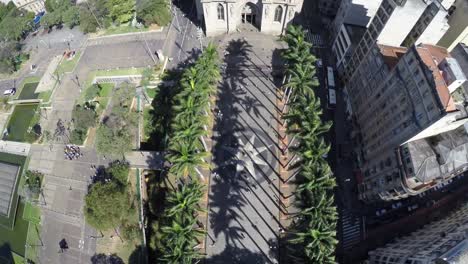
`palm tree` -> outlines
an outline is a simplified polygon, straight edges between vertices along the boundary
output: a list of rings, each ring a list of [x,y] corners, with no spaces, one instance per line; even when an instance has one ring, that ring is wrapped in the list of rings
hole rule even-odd
[[[319,228],[317,229],[309,229],[304,232],[299,232],[295,233],[295,238],[290,240],[291,243],[296,244],[303,244],[304,246],[305,255],[314,263],[334,263],[334,254],[335,248],[337,244],[336,235],[335,231],[328,230],[324,228]]]
[[[209,153],[204,152],[200,152],[195,146],[194,142],[177,142],[171,141],[172,143],[169,147],[168,159],[171,164],[170,172],[178,177],[186,177],[190,175],[198,174],[203,180],[205,178],[201,173],[198,168],[209,168],[209,166],[204,160],[204,158],[209,156]]]
[[[174,216],[179,215],[184,218],[193,218],[196,211],[203,211],[199,204],[199,203],[202,198],[204,193],[202,185],[195,181],[189,184],[185,184],[180,187],[178,191],[169,193],[171,194],[168,197],[168,202],[171,206],[168,211],[167,216]]]
[[[310,52],[311,44],[306,41],[304,32],[301,27],[289,26],[283,39],[287,42],[288,48],[282,55],[287,62],[287,81],[285,95],[285,106],[282,110],[288,134],[293,136],[288,146],[294,153],[292,160],[296,161],[296,155],[300,157],[298,162],[288,167],[293,168],[298,168],[298,174],[301,181],[296,188],[296,196],[300,202],[302,219],[298,227],[305,230],[295,233],[295,237],[289,242],[303,244],[304,248],[303,255],[307,262],[314,263],[334,263],[334,251],[337,242],[335,236],[337,214],[332,192],[336,184],[329,166],[324,158],[329,151],[330,147],[325,141],[323,136],[331,127],[331,122],[321,122],[322,110],[319,99],[315,97],[313,88],[318,85],[314,63],[316,59]],[[298,147],[291,147],[292,142],[299,143]]]

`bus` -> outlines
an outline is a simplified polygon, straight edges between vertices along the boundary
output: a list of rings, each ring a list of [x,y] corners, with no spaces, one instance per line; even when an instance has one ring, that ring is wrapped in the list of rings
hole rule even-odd
[[[328,108],[333,109],[335,108],[336,104],[336,95],[335,86],[334,71],[332,67],[328,66],[327,69],[327,86],[328,94],[327,92],[328,104]]]

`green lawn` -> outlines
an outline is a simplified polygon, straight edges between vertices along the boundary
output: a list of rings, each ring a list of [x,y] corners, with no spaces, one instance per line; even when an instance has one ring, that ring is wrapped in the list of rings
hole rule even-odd
[[[38,109],[38,104],[30,104],[26,105],[17,105],[14,110],[11,116],[7,126],[8,132],[7,140],[23,142],[28,142],[32,143],[35,139],[34,135],[32,131],[28,132],[28,129],[38,122],[39,118],[39,114],[36,114],[36,110]]]
[[[147,95],[148,95],[149,98],[153,99],[155,97],[156,93],[156,88],[146,88],[145,90]]]
[[[150,112],[152,109],[151,107],[147,107],[143,110],[144,128],[143,126],[144,132],[143,138],[142,140],[143,142],[147,142],[150,137],[151,132],[152,132],[151,128],[152,128],[151,124],[151,120],[152,114],[151,116]]]
[[[35,263],[40,263],[38,262],[39,250],[40,250],[43,243],[42,242],[40,236],[40,225],[30,222],[27,235],[26,246],[25,257],[30,260],[31,260]]]
[[[118,26],[113,26],[106,29],[102,31],[100,35],[106,36],[109,35],[114,35],[130,33],[139,32],[144,32],[149,30],[149,28],[144,27],[140,29],[136,28],[131,26],[130,23],[126,23]]]
[[[19,255],[24,256],[25,252],[25,248],[26,240],[28,229],[29,222],[23,219],[22,217],[25,206],[21,200],[17,208],[15,221],[13,229],[6,228],[0,225],[0,248],[3,248],[4,245],[9,245],[10,249],[14,252]],[[8,252],[0,252],[0,256],[4,256],[4,254],[11,254]]]
[[[23,217],[24,219],[34,223],[39,224],[40,222],[40,220],[41,212],[39,207],[34,205],[29,202],[26,202],[25,205],[25,209],[23,215]]]
[[[110,96],[113,89],[115,85],[111,83],[102,83],[101,85],[100,83],[101,89],[101,91],[99,93],[99,97],[108,97]]]
[[[69,60],[68,60],[64,58],[61,62],[57,67],[56,71],[60,74],[62,74],[72,72],[76,65],[81,55],[81,51],[77,51],[74,56],[73,59]]]

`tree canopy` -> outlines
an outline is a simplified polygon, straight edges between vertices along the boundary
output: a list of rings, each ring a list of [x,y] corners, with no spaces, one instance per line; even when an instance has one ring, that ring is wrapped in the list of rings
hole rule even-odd
[[[113,21],[119,23],[119,24],[128,22],[129,21],[133,18],[133,16],[135,9],[135,0],[109,0],[107,1],[108,5],[109,15]]]
[[[130,107],[134,94],[134,88],[127,84],[123,84],[119,87],[115,88],[111,103],[111,113],[104,118],[97,131],[96,142],[96,147],[98,152],[105,155],[117,156],[122,157],[127,152],[131,150],[133,145],[132,142],[137,122],[137,118],[136,113],[131,110]]]
[[[85,198],[85,206],[84,213],[88,224],[99,230],[105,230],[117,227],[121,223],[121,219],[125,217],[128,210],[128,195],[125,189],[117,183],[113,181],[106,183],[99,182],[92,185],[89,192]]]
[[[171,16],[169,2],[166,0],[142,0],[137,7],[137,18],[142,21],[143,21],[145,25],[157,24],[161,26],[166,26],[171,20]]]

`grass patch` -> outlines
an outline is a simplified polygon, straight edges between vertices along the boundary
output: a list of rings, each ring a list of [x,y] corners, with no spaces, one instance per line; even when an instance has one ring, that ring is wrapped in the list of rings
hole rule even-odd
[[[22,218],[25,205],[21,200],[17,208],[14,226],[13,229],[7,228],[0,225],[0,248],[6,244],[10,246],[10,250],[21,256],[25,256],[25,248],[26,240],[28,229],[29,222]],[[5,256],[5,253],[9,255],[9,252],[0,252],[0,256]]]
[[[35,114],[38,108],[38,104],[31,104],[27,105],[17,105],[14,110],[11,116],[7,126],[8,133],[7,140],[23,142],[28,142],[33,143],[37,138],[37,136],[31,128],[39,121],[39,114]]]
[[[59,65],[57,67],[56,72],[62,75],[62,74],[72,72],[76,65],[81,55],[81,51],[77,51],[75,54],[75,55],[72,60],[63,59]]]
[[[146,93],[150,99],[153,99],[155,97],[156,93],[156,89],[155,88],[149,89],[151,88],[147,88],[145,89]]]
[[[149,28],[145,27],[140,28],[142,29],[135,28],[137,27],[132,27],[130,23],[125,23],[118,26],[112,26],[106,29],[99,33],[97,34],[104,36],[112,35],[116,35],[130,33],[140,32],[144,32],[149,30]]]
[[[152,130],[152,123],[151,121],[152,117],[151,112],[152,108],[150,107],[146,107],[143,111],[144,127],[143,142],[147,142],[149,140]]]
[[[24,213],[23,214],[23,218],[28,221],[38,224],[40,223],[41,212],[39,207],[34,205],[29,202],[26,202],[25,205]]]
[[[32,261],[32,263],[39,263],[39,259],[38,258],[40,249],[43,244],[40,237],[40,226],[31,222],[30,222],[27,235],[26,247],[25,256],[28,259]]]
[[[53,90],[50,90],[46,91],[39,93],[38,99],[42,99],[42,102],[49,102],[50,98],[52,94]]]
[[[102,97],[108,97],[110,96],[113,89],[115,85],[111,83],[104,83],[102,84],[101,85],[101,91],[99,92],[99,96]]]

